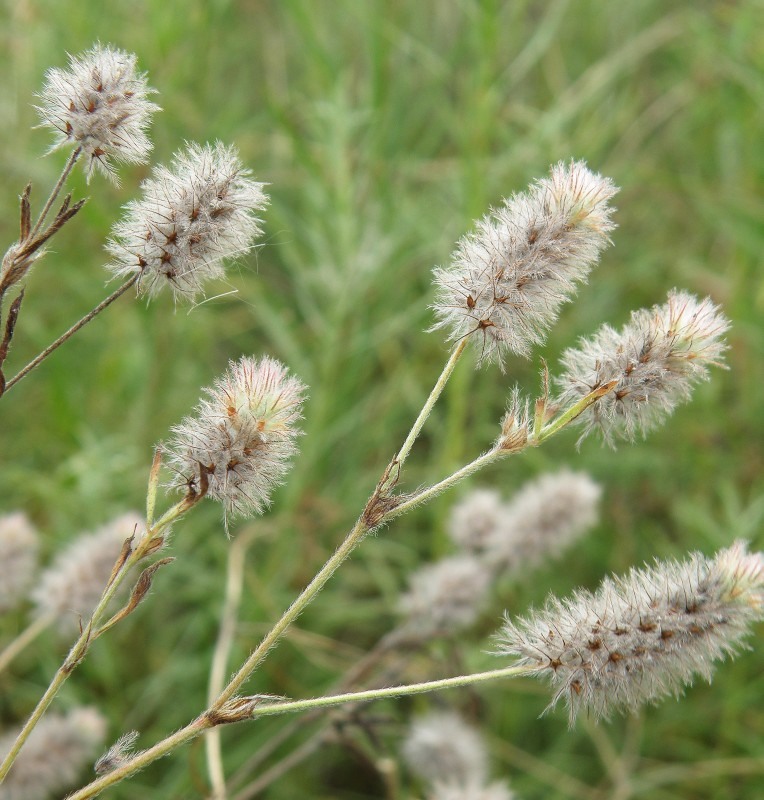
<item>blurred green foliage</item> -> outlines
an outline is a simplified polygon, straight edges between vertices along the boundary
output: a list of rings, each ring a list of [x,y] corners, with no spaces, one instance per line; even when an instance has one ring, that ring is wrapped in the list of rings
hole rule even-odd
[[[431,266],[447,261],[453,244],[487,208],[563,159],[580,157],[621,186],[614,243],[533,361],[509,361],[506,372],[462,364],[408,462],[406,486],[438,479],[488,446],[513,382],[535,392],[542,355],[554,369],[560,350],[606,321],[620,326],[633,308],[660,302],[674,285],[714,298],[733,320],[728,365],[650,439],[612,451],[588,440],[577,453],[572,433],[470,481],[509,493],[529,477],[564,464],[588,471],[606,487],[601,526],[565,561],[503,590],[471,640],[433,649],[429,675],[454,669],[455,652],[474,669],[495,664],[484,652],[504,606],[517,613],[552,591],[562,594],[645,560],[722,547],[741,535],[761,549],[764,508],[762,452],[764,186],[764,5],[761,0],[609,3],[598,0],[456,0],[452,2],[264,0],[135,0],[110,3],[6,0],[0,22],[0,156],[3,166],[0,242],[16,239],[17,195],[31,178],[38,203],[63,163],[63,153],[41,158],[49,143],[31,107],[45,71],[99,40],[137,53],[164,110],[154,122],[155,158],[165,162],[183,140],[234,142],[257,178],[271,183],[263,245],[230,271],[211,299],[190,312],[163,296],[150,305],[124,297],[0,402],[0,510],[24,509],[41,528],[48,556],[79,532],[96,527],[121,510],[142,505],[152,450],[233,357],[267,353],[282,360],[311,387],[299,459],[267,518],[242,526],[260,531],[250,552],[232,669],[339,542],[417,413],[448,352],[439,334],[428,334]],[[356,729],[360,750],[395,757],[408,713],[447,700],[470,711],[490,740],[496,776],[507,776],[521,798],[755,799],[761,792],[764,661],[761,648],[719,668],[713,686],[699,685],[634,719],[568,730],[562,712],[539,719],[547,694],[529,681],[443,697],[376,705],[368,713],[382,721],[374,748]],[[171,552],[178,560],[158,576],[151,596],[133,617],[97,644],[58,702],[95,704],[111,719],[111,739],[135,727],[146,746],[192,718],[202,707],[224,590],[228,548],[218,508],[208,503],[175,530]],[[394,622],[394,606],[408,570],[448,550],[443,524],[457,491],[396,522],[361,547],[264,667],[251,689],[300,697],[320,693]],[[90,201],[31,276],[9,368],[21,366],[106,294],[103,243],[122,204],[135,195],[146,169],[122,170],[122,187],[76,175],[70,186]],[[339,745],[326,748],[268,789],[267,798],[392,798],[365,759]],[[110,792],[110,798],[206,797],[205,752],[199,741]],[[36,642],[0,680],[0,716],[9,725],[30,711],[66,649],[50,637]],[[223,730],[226,769],[231,775],[285,723],[273,719]],[[0,621],[0,636],[9,637],[24,623],[22,617]],[[631,794],[613,788],[621,769],[632,772]]]

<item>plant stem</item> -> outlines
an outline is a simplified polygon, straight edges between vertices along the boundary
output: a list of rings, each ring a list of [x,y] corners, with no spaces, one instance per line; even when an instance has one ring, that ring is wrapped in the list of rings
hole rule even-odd
[[[512,666],[495,670],[418,683],[378,689],[346,693],[302,700],[280,702],[258,706],[252,712],[254,718],[301,711],[317,708],[326,708],[347,703],[369,701],[386,698],[407,696],[469,685],[504,678],[512,677],[533,672],[537,668],[528,666]]]
[[[468,338],[462,338],[453,350],[442,372],[425,403],[395,459],[394,463],[398,469],[402,468],[420,432],[453,372],[468,343]]]
[[[45,615],[37,618],[18,635],[0,654],[0,674],[10,664],[17,655],[21,652],[39,635],[49,627],[53,620],[53,615]]]
[[[385,515],[385,522],[389,521],[428,501],[438,494],[444,491],[463,479],[484,467],[511,454],[509,452],[498,449],[492,449],[458,470],[454,473],[441,481],[413,495],[402,502]]]
[[[361,517],[355,524],[349,534],[331,557],[263,639],[260,644],[247,659],[215,701],[210,707],[211,711],[218,710],[223,704],[234,696],[243,684],[263,660],[269,651],[292,623],[320,591],[335,571],[346,559],[369,530]]]
[[[51,192],[28,238],[34,238],[41,228],[51,208],[55,202],[61,190],[79,157],[82,151],[82,147],[77,147],[71,154],[63,170]]]
[[[208,691],[208,703],[212,704],[224,686],[229,654],[234,638],[243,585],[247,551],[254,538],[253,530],[234,540],[229,553],[225,599],[221,622],[211,664]],[[225,800],[227,795],[222,753],[221,732],[219,726],[208,730],[205,736],[205,744],[209,776],[212,790],[211,800]]]
[[[6,383],[5,392],[23,378],[59,347],[123,294],[138,280],[141,273],[137,273],[93,309],[25,366],[20,372]]]

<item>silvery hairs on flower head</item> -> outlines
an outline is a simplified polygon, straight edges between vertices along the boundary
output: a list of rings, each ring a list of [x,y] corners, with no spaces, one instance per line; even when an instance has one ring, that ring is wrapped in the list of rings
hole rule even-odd
[[[488,757],[485,746],[477,730],[455,711],[433,711],[414,718],[411,724],[402,748],[404,758],[411,771],[420,778],[429,783],[441,780],[454,780],[463,783],[473,780],[482,784],[488,777]]]
[[[679,694],[697,673],[710,681],[713,669],[712,662],[736,651],[752,623],[764,617],[764,553],[748,554],[744,542],[738,542],[711,558],[696,553],[684,562],[657,562],[652,566],[633,570],[624,577],[606,579],[595,593],[581,590],[564,602],[550,596],[544,609],[514,623],[508,620],[498,635],[499,653],[518,656],[518,665],[533,667],[537,675],[546,677],[555,689],[550,708],[563,698],[568,705],[571,725],[577,714],[586,709],[596,717],[607,717],[614,710],[635,708],[669,694]]]
[[[25,597],[36,571],[39,546],[39,534],[22,511],[0,516],[0,613],[10,610],[21,604]]]
[[[54,796],[58,796],[76,781],[84,769],[92,765],[92,759],[103,744],[107,728],[107,721],[96,709],[85,707],[74,707],[66,715],[49,714],[44,717],[30,735],[25,747],[19,754],[0,788],[0,800],[40,800]],[[0,736],[0,761],[9,752],[19,733],[18,729]]]
[[[86,169],[88,181],[96,168],[111,179],[117,181],[113,162],[146,163],[152,144],[146,132],[153,113],[161,109],[146,98],[155,91],[147,86],[145,74],[136,72],[136,55],[98,44],[79,56],[69,56],[69,70],[54,68],[47,72],[44,86],[39,95],[40,105],[36,107],[42,119],[41,127],[49,127],[57,134],[51,151],[69,144],[80,147],[87,160]]]
[[[468,553],[460,553],[423,566],[409,577],[409,589],[399,599],[399,610],[403,617],[403,631],[412,638],[421,639],[454,634],[474,624],[488,595],[493,576],[491,571],[482,560]]]
[[[123,279],[139,274],[138,292],[155,295],[167,286],[176,298],[192,301],[202,292],[205,282],[224,276],[223,261],[248,252],[254,238],[262,232],[257,213],[269,204],[262,184],[249,179],[250,171],[244,168],[235,150],[218,142],[212,145],[187,144],[185,150],[175,153],[170,169],[159,165],[142,185],[142,197],[127,204],[124,217],[113,229],[107,248],[113,259],[106,267],[116,276]]]
[[[259,361],[246,357],[229,364],[229,370],[210,388],[204,390],[210,399],[201,399],[194,416],[187,417],[172,431],[173,437],[164,448],[170,457],[169,464],[176,474],[169,485],[180,491],[199,491],[206,485],[208,496],[222,503],[226,514],[234,516],[260,513],[269,505],[271,491],[280,484],[289,467],[290,458],[296,451],[295,439],[302,432],[296,427],[307,387],[295,377],[289,376],[286,368],[276,360],[265,357]]]
[[[708,378],[708,366],[720,366],[726,346],[722,338],[731,324],[709,298],[699,300],[689,293],[673,290],[664,305],[632,312],[630,321],[618,332],[606,324],[590,339],[582,339],[578,347],[566,350],[562,357],[564,373],[555,380],[561,392],[557,400],[563,407],[574,404],[590,392],[615,380],[615,388],[583,412],[575,422],[583,426],[582,439],[592,431],[598,431],[606,442],[613,444],[615,438],[633,439],[637,432],[644,434],[661,424],[677,405],[688,400],[696,383]]]
[[[76,630],[81,620],[87,620],[98,603],[125,540],[134,534],[140,536],[145,528],[143,517],[136,512],[129,512],[118,517],[94,532],[81,535],[57,555],[52,564],[43,571],[31,594],[38,617],[53,616],[61,634],[68,635]]]
[[[576,284],[585,281],[600,253],[609,243],[608,233],[614,228],[609,201],[618,190],[611,180],[590,171],[582,161],[553,165],[549,178],[537,181],[526,193],[513,195],[477,223],[476,230],[459,240],[449,266],[433,270],[437,293],[433,307],[436,317],[434,328],[447,328],[451,341],[481,331],[481,361],[496,359],[500,363],[508,350],[527,357],[532,346],[542,342],[546,333],[557,317],[561,306],[576,291]]]

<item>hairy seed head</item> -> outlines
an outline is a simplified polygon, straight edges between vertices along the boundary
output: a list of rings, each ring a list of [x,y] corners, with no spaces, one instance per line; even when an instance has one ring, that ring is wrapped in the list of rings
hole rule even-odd
[[[632,571],[623,577],[606,579],[595,593],[581,590],[567,600],[549,599],[544,609],[514,624],[508,620],[498,635],[499,653],[519,656],[517,664],[532,667],[537,675],[547,677],[555,690],[550,708],[563,698],[568,705],[571,724],[583,709],[598,717],[606,717],[614,710],[635,708],[669,694],[677,694],[698,675],[711,679],[714,661],[735,652],[754,621],[764,618],[764,553],[749,554],[743,541],[738,543],[710,558],[694,553],[686,562],[657,562],[654,566]]]
[[[437,293],[433,307],[436,317],[435,328],[446,328],[452,341],[475,333],[482,349],[481,360],[502,359],[508,350],[527,357],[532,346],[541,342],[558,315],[561,305],[569,299],[579,283],[585,281],[600,253],[609,243],[608,233],[614,228],[609,201],[618,190],[611,180],[590,171],[583,162],[570,161],[552,167],[550,177],[540,180],[525,193],[514,195],[475,224],[477,230],[458,241],[450,266],[434,270]]]
[[[644,434],[661,424],[677,405],[688,400],[696,383],[708,378],[708,366],[719,366],[726,347],[721,336],[729,329],[729,322],[709,298],[700,301],[691,294],[673,290],[664,305],[633,312],[629,323],[618,332],[605,324],[590,340],[582,340],[579,347],[566,350],[562,358],[564,372],[556,381],[561,390],[558,402],[562,407],[569,407],[591,392],[615,380],[615,388],[593,404],[575,420],[583,426],[582,438],[596,429],[610,445],[617,438],[633,439],[637,431]]]
[[[116,180],[114,161],[129,163],[146,163],[152,145],[146,131],[152,116],[160,108],[148,100],[148,96],[156,91],[147,86],[145,74],[136,72],[136,55],[98,44],[84,54],[69,57],[69,70],[50,69],[39,97],[41,103],[37,108],[44,126],[53,129],[56,135],[51,151],[69,144],[80,147],[85,157],[88,181],[96,168],[111,179]]]
[[[249,358],[230,363],[228,372],[211,388],[205,389],[208,399],[201,399],[194,416],[187,417],[172,431],[173,437],[165,448],[170,456],[170,464],[176,474],[171,486],[180,491],[199,491],[206,483],[208,496],[223,503],[226,513],[234,516],[261,513],[269,504],[271,491],[280,484],[289,467],[289,461],[296,450],[295,439],[301,432],[295,425],[300,418],[306,387],[297,378],[289,376],[286,368],[277,361],[266,357],[259,361]]]
[[[114,227],[107,249],[114,259],[106,266],[116,277],[124,278],[139,274],[139,291],[154,296],[166,285],[177,299],[192,300],[203,291],[204,283],[224,276],[223,261],[245,254],[251,248],[253,239],[262,232],[257,214],[269,203],[262,184],[249,179],[250,171],[244,168],[234,149],[219,142],[213,145],[187,144],[185,150],[175,154],[171,167],[157,167],[142,185],[142,198],[127,204],[123,220]]]

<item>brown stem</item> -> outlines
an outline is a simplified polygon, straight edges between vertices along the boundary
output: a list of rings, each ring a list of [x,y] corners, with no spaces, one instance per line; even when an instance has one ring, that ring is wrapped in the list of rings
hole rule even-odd
[[[52,353],[123,294],[139,279],[141,273],[137,273],[93,309],[25,366],[20,372],[7,382],[5,387],[6,391],[23,378]]]

